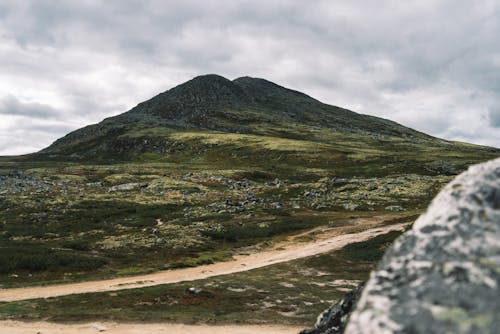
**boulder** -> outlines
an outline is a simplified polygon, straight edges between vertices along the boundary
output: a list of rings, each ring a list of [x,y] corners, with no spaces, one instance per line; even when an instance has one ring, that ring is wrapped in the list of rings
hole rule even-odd
[[[300,334],[336,334],[343,333],[349,316],[361,294],[364,284],[360,284],[359,286],[345,295],[343,299],[336,303],[326,310],[319,316],[313,329],[309,329],[301,331]]]
[[[372,274],[350,319],[345,332],[350,334],[365,333],[498,333],[500,326],[500,158],[486,163],[474,166],[447,185],[433,201],[426,213],[417,220],[411,230],[397,240],[384,256],[383,260]]]

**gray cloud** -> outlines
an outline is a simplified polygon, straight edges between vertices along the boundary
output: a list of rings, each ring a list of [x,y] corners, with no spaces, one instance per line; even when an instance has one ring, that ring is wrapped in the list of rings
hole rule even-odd
[[[489,116],[490,123],[492,127],[500,127],[500,109],[498,108],[494,108],[496,109],[490,109]]]
[[[498,146],[498,112],[500,84],[500,43],[497,37],[500,30],[500,5],[494,0],[465,1],[457,0],[395,2],[390,0],[335,2],[319,0],[312,5],[307,0],[261,2],[242,0],[171,1],[157,0],[141,1],[135,0],[105,1],[20,0],[0,5],[0,65],[0,95],[16,96],[20,105],[16,114],[37,117],[43,114],[43,106],[65,112],[51,115],[53,122],[73,129],[125,111],[141,101],[199,74],[216,73],[232,78],[244,75],[259,76],[307,93],[325,102],[349,108],[363,113],[386,117],[437,136]],[[26,123],[24,134],[38,149],[47,145],[63,133],[56,131],[41,140]],[[4,124],[14,124],[13,113],[1,112],[0,116]],[[32,146],[13,144],[10,153],[26,152]],[[0,131],[7,131],[7,125],[0,126]]]
[[[22,102],[12,95],[9,95],[0,100],[0,115],[22,116],[26,116],[36,118],[54,118],[60,114],[53,108],[51,106],[35,102]]]

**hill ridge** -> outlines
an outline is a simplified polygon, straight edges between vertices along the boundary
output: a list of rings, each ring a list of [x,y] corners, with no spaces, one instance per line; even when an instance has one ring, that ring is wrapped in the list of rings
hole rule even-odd
[[[308,141],[310,149],[320,144],[324,147],[331,147],[331,153],[343,155],[389,155],[396,150],[418,151],[423,144],[438,149],[453,150],[457,148],[450,142],[430,136],[387,119],[357,113],[350,110],[323,103],[303,93],[279,85],[265,79],[245,76],[230,80],[214,73],[196,77],[157,95],[122,114],[105,119],[100,123],[87,126],[64,136],[38,154],[60,159],[97,159],[101,161],[132,160],[153,154],[156,159],[171,159],[184,153],[183,159],[198,158],[212,161],[215,155],[226,161],[227,150],[249,149],[240,137],[225,137],[224,141],[215,133],[232,134],[244,134],[255,143],[275,138],[279,141],[288,140]],[[180,133],[187,131],[204,132],[210,139]],[[224,143],[217,154],[211,142]],[[301,146],[305,143],[289,142]]]

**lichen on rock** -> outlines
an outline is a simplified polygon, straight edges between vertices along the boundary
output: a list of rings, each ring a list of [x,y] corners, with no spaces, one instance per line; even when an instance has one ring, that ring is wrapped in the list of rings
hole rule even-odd
[[[372,274],[352,315],[346,329],[346,333],[497,333],[500,326],[500,158],[486,163],[474,166],[447,185],[433,201],[427,211],[415,222],[413,229],[397,240],[385,255],[378,267]]]
[[[343,333],[350,315],[356,304],[361,294],[364,284],[360,284],[354,289],[346,294],[343,299],[336,303],[323,312],[318,318],[313,329],[302,330],[299,334],[338,334]]]

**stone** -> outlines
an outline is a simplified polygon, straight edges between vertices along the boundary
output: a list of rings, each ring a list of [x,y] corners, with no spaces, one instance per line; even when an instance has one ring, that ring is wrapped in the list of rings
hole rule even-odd
[[[141,186],[137,183],[125,183],[127,184],[122,184],[110,187],[109,190],[109,192],[120,191],[128,191],[136,189]]]
[[[318,318],[313,329],[303,330],[298,334],[337,334],[343,333],[349,316],[361,294],[364,284],[360,284],[360,285],[345,295],[343,299],[333,305],[322,313]]]
[[[274,209],[280,209],[282,208],[282,204],[279,202],[274,202],[270,203],[270,206]]]
[[[188,290],[188,292],[192,293],[193,294],[198,294],[202,292],[203,290],[199,288],[194,287],[190,287]]]
[[[87,185],[85,186],[94,187],[100,187],[102,186],[102,182],[90,182],[85,184]]]
[[[97,324],[93,324],[92,326],[95,330],[99,332],[103,332],[107,330],[107,328],[101,324],[95,323]]]
[[[403,208],[403,207],[396,205],[393,205],[385,207],[385,209],[386,211],[397,212],[405,210]]]
[[[352,211],[356,210],[359,206],[358,204],[350,203],[346,203],[341,206],[345,209],[345,210]]]
[[[345,332],[349,334],[372,333],[497,333],[500,326],[500,158],[486,163],[474,166],[447,185],[433,201],[425,214],[418,219],[411,230],[398,239],[386,253],[378,268],[373,272],[349,321]]]

